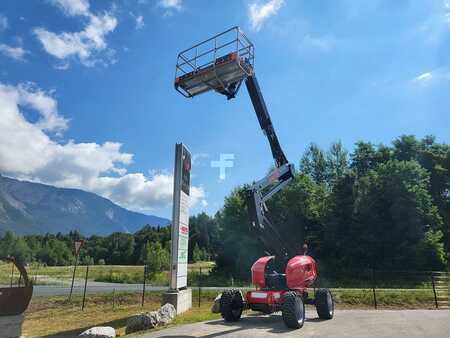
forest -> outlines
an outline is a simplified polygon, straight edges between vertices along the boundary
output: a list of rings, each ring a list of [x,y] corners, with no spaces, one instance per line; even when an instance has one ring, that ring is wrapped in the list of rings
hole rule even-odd
[[[296,164],[298,168],[294,181],[268,203],[272,221],[276,224],[285,242],[301,251],[303,244],[307,243],[310,253],[317,261],[322,270],[353,273],[356,269],[401,270],[427,271],[434,270],[450,270],[450,147],[429,136],[419,139],[411,135],[405,135],[396,139],[389,145],[377,145],[367,142],[358,142],[350,154],[339,141],[324,150],[314,144],[309,145],[301,159]],[[265,249],[250,229],[244,197],[245,186],[239,186],[226,197],[222,208],[213,216],[201,213],[190,218],[189,261],[213,260],[217,263],[214,273],[248,281],[250,268],[257,258],[265,254]],[[87,238],[80,255],[82,262],[92,264],[153,264],[154,269],[166,269],[169,263],[170,227],[145,227],[133,234],[114,233],[106,237],[92,236]],[[7,231],[0,239],[0,252],[2,256],[13,255],[26,262],[36,261],[50,265],[64,265],[73,263],[72,241],[83,236],[78,233],[17,236]]]

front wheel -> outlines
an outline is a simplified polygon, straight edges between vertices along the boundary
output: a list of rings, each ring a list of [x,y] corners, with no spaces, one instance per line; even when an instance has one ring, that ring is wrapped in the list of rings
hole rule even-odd
[[[238,290],[232,289],[234,290],[227,290],[223,292],[220,301],[220,310],[221,314],[225,321],[235,322],[239,320],[242,314],[244,306],[243,298],[241,292]]]
[[[282,317],[285,324],[288,328],[297,329],[301,328],[303,326],[305,319],[305,309],[303,301],[301,296],[296,293],[291,291],[292,292],[286,292],[283,296],[282,313]]]
[[[334,315],[334,300],[331,291],[328,289],[317,289],[315,295],[315,304],[318,316],[322,319],[332,319]]]

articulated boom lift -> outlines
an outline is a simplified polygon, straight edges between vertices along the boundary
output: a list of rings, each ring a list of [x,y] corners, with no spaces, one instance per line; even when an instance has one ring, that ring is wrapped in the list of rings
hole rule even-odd
[[[304,303],[315,304],[319,317],[330,320],[334,313],[334,303],[331,293],[328,289],[317,289],[314,299],[308,298],[307,288],[312,285],[317,276],[315,260],[305,253],[298,255],[299,248],[288,247],[283,241],[276,226],[269,219],[266,203],[271,197],[289,184],[294,179],[294,167],[287,159],[280,145],[254,72],[254,46],[238,27],[234,27],[179,53],[176,66],[175,89],[184,96],[190,98],[212,90],[224,95],[229,99],[234,98],[244,81],[261,127],[268,140],[275,163],[275,168],[265,177],[254,183],[246,191],[247,205],[251,222],[251,227],[265,247],[269,255],[260,258],[252,266],[252,281],[258,290],[246,292],[245,300],[239,290],[228,290],[223,293],[221,299],[221,314],[226,321],[235,321],[240,319],[243,309],[247,308],[265,313],[271,313],[281,310],[285,324],[291,328],[299,328],[303,326],[305,315]]]

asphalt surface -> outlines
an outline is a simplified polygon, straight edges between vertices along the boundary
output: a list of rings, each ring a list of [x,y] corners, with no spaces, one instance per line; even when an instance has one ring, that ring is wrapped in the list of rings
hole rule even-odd
[[[114,283],[92,282],[88,281],[86,293],[108,293],[113,292],[114,289],[117,292],[125,291],[134,292],[142,292],[143,286],[142,284],[132,284]],[[33,296],[53,296],[68,295],[70,292],[70,286],[39,285],[35,285],[33,291]],[[146,285],[146,291],[158,291],[167,290],[167,285],[166,287],[156,286],[152,286]],[[84,288],[84,284],[76,284],[74,286],[73,293],[78,294],[83,293]]]
[[[211,321],[185,325],[166,329],[152,333],[143,334],[136,336],[143,338],[173,338],[177,337],[184,338],[201,337],[205,338],[224,337],[251,337],[255,338],[276,337],[390,337],[450,337],[450,310],[338,310],[332,320],[320,320],[313,309],[307,315],[303,328],[296,330],[287,329],[282,322],[281,315],[277,314],[262,316],[247,316],[235,323],[226,323],[221,320]]]
[[[103,282],[88,281],[86,293],[110,293],[114,290],[117,292],[142,292],[143,286],[142,284],[107,283]],[[68,295],[70,292],[70,284],[58,285],[34,285],[33,296],[53,296]],[[77,281],[74,284],[73,294],[78,294],[83,293],[84,287],[84,283]],[[146,285],[146,291],[163,291],[167,290],[168,286],[156,286]],[[206,290],[221,291],[230,287],[202,287],[202,290]],[[193,290],[195,290],[194,286]]]

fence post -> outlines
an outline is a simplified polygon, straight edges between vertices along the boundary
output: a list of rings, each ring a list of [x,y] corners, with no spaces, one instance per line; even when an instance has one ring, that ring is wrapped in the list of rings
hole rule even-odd
[[[144,306],[145,296],[146,277],[147,275],[147,265],[144,265],[144,272],[143,285],[142,298],[141,303],[141,307],[143,307]]]
[[[438,309],[438,304],[436,291],[435,284],[435,280],[433,274],[433,272],[431,272],[431,279],[434,296],[435,304],[436,309]]]
[[[74,267],[72,279],[70,292],[69,297],[69,301],[71,301],[72,294],[73,290],[74,282],[75,275],[78,262],[78,255],[76,255],[76,259]]]
[[[374,304],[374,308],[377,309],[377,305],[376,290],[375,292],[376,285],[375,278],[374,269],[371,269],[372,285],[373,296]]]
[[[86,294],[87,284],[89,268],[89,263],[86,267],[86,271],[85,280],[84,290],[82,304],[82,311],[84,311],[85,304],[85,300]]]
[[[11,263],[12,267],[11,272],[10,287],[12,288],[13,281],[14,275],[14,265],[15,264]]]
[[[198,285],[198,307],[200,307],[201,303],[201,286],[202,270],[200,266],[199,270]]]

